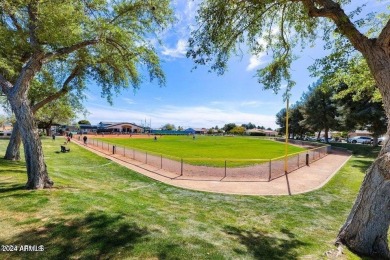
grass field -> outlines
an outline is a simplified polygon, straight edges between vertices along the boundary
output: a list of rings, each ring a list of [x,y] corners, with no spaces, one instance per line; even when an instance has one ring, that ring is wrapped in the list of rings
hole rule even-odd
[[[224,166],[224,160],[230,160],[229,166],[247,165],[253,163],[249,160],[267,160],[283,156],[285,153],[285,146],[283,143],[260,138],[246,137],[201,136],[197,136],[194,140],[191,136],[160,136],[156,142],[152,136],[149,138],[131,138],[127,137],[121,138],[104,138],[103,141],[123,147],[132,148],[156,154],[161,154],[169,158],[184,158],[185,162],[198,165],[220,166]],[[288,153],[291,154],[305,150],[296,146],[288,145]]]
[[[24,163],[10,162],[0,159],[0,198],[1,202],[0,223],[2,230],[0,234],[0,245],[44,245],[45,252],[0,252],[0,259],[151,259],[325,259],[325,252],[334,248],[333,242],[351,207],[363,178],[365,169],[369,166],[377,152],[370,147],[360,146],[355,155],[324,188],[304,195],[265,197],[222,195],[191,191],[172,187],[159,183],[93,154],[74,144],[70,144],[71,153],[58,153],[62,140],[51,141],[43,140],[45,156],[50,174],[55,183],[55,188],[48,190],[30,191],[22,189],[26,180]],[[0,152],[4,154],[6,141],[0,139]],[[358,259],[347,251],[346,259]]]

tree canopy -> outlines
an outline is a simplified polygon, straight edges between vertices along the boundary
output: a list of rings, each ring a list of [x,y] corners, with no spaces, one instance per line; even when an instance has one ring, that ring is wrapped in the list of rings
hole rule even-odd
[[[44,104],[39,102],[31,108],[27,95],[34,81],[43,78],[62,84],[48,84],[48,86],[62,85],[60,89],[49,98],[53,100],[75,88],[79,95],[84,89],[86,80],[94,80],[101,88],[101,94],[111,103],[113,95],[128,87],[138,88],[144,79],[144,72],[148,73],[150,80],[156,79],[160,85],[166,81],[152,39],[174,20],[169,0],[149,1],[138,0],[130,1],[106,1],[102,0],[80,1],[44,1],[40,0],[18,1],[5,0],[0,2],[0,43],[2,47],[0,51],[0,85],[15,114],[24,145],[28,179],[26,188],[35,188],[51,187],[53,183],[48,176],[40,140],[35,127],[33,113],[36,107]],[[52,71],[56,74],[52,77],[44,71]],[[42,89],[46,94],[50,87]]]

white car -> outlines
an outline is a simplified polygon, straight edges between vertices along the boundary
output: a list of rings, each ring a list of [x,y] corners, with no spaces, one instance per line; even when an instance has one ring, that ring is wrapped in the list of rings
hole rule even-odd
[[[372,139],[371,137],[361,136],[357,136],[352,138],[351,137],[348,141],[351,143],[357,144],[355,143],[364,144],[370,144]]]
[[[382,145],[385,140],[385,137],[382,137],[378,138],[378,145]]]

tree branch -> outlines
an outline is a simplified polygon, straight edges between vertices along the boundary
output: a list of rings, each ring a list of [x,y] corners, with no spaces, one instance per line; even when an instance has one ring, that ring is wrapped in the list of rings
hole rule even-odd
[[[331,19],[335,24],[339,30],[341,34],[348,38],[356,49],[361,52],[364,52],[371,44],[370,40],[356,28],[339,4],[334,1],[330,0],[301,0],[301,1],[307,9],[309,17],[322,17]],[[321,7],[317,9],[316,4]]]
[[[34,3],[30,3],[27,8],[29,16],[29,21],[28,26],[30,38],[30,44],[34,51],[39,49],[39,42],[36,35],[37,23],[38,19],[37,18],[37,4],[35,1]]]
[[[62,48],[59,49],[54,52],[45,53],[44,60],[47,60],[71,53],[82,48],[92,45],[94,45],[100,42],[99,38],[97,38],[95,39],[88,40],[81,42],[80,42],[70,46]]]
[[[390,51],[389,49],[390,45],[390,19],[382,30],[378,38],[378,42],[377,40],[378,45],[385,49],[385,50],[388,54]]]
[[[22,32],[23,32],[22,26],[19,23],[16,17],[15,18],[15,14],[11,13],[8,13],[8,14],[11,19],[13,23],[13,24],[17,30],[17,31]]]
[[[0,86],[3,93],[6,94],[10,91],[9,90],[13,88],[13,85],[3,77],[4,76],[0,74]]]
[[[63,96],[68,93],[71,89],[69,86],[69,84],[80,72],[82,69],[80,68],[82,67],[77,65],[68,77],[63,84],[62,88],[57,92],[49,96],[32,106],[32,112],[34,113],[45,105],[51,102],[52,101],[57,99]]]

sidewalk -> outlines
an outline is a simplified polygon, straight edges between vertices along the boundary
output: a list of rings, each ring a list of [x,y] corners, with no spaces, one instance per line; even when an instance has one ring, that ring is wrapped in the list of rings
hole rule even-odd
[[[104,157],[130,169],[136,172],[158,181],[177,187],[193,190],[226,194],[251,195],[291,195],[303,193],[318,189],[325,185],[349,159],[351,155],[347,153],[338,151],[328,155],[321,159],[313,163],[309,166],[303,167],[290,173],[286,176],[281,177],[270,182],[255,181],[251,181],[222,180],[201,180],[191,179],[187,177],[183,178],[173,173],[155,168],[151,166],[122,156],[117,154],[108,154],[107,150],[104,151],[94,146],[88,147],[73,138],[73,143],[77,144],[82,147],[100,156]]]

